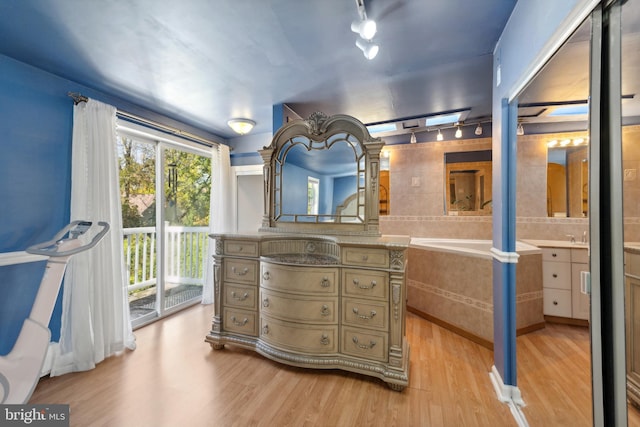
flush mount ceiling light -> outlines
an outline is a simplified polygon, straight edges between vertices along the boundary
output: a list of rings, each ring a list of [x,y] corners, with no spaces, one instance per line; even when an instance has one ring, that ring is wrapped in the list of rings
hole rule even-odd
[[[436,138],[438,142],[439,141],[443,141],[443,134],[442,134],[440,129],[438,129],[438,133]]]
[[[480,123],[478,123],[475,129],[474,133],[477,137],[478,136],[482,135],[483,131],[483,129]]]
[[[237,133],[241,135],[248,134],[256,124],[253,120],[241,118],[235,118],[237,119],[232,119],[227,122],[231,129],[232,129]]]
[[[368,60],[372,60],[377,54],[379,50],[379,46],[373,43],[369,42],[360,39],[356,39],[356,46],[361,49],[364,55]]]

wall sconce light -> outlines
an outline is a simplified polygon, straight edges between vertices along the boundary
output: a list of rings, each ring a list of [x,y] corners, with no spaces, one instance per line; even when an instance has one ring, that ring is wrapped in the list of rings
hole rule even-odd
[[[518,123],[517,129],[516,132],[517,135],[520,136],[524,135],[525,133],[522,123]]]
[[[438,129],[438,133],[436,138],[438,142],[439,141],[443,141],[443,134],[442,134],[440,129]]]
[[[232,119],[227,122],[230,128],[234,130],[237,134],[243,135],[251,131],[253,127],[254,127],[256,123],[249,119],[239,118],[235,118],[237,119]]]
[[[459,125],[457,125],[457,130],[455,132],[454,136],[457,138],[461,138],[462,136],[462,132]]]
[[[415,144],[417,142],[416,137],[414,132],[411,133],[410,142],[411,144]]]
[[[480,123],[478,123],[475,129],[474,133],[477,137],[478,136],[482,135],[483,131],[483,129]]]
[[[369,60],[371,60],[375,58],[379,50],[379,46],[376,44],[362,40],[358,38],[356,41],[356,46],[361,49],[365,57]]]

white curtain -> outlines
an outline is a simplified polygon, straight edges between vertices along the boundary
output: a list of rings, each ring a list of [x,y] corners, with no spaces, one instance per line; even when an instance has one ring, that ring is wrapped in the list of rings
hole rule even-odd
[[[116,140],[116,108],[93,100],[74,106],[72,152],[71,197],[71,220],[107,221],[111,227],[110,231],[97,246],[73,257],[68,266],[64,281],[62,321],[60,343],[53,351],[51,376],[60,375],[70,372],[93,369],[98,362],[125,349],[135,349],[135,339],[131,327],[126,287],[127,281],[124,261],[123,240]]]
[[[232,231],[232,222],[231,209],[232,203],[230,154],[229,147],[225,145],[220,144],[213,148],[211,167],[212,169],[212,183],[210,203],[209,222],[209,230],[211,233]],[[213,285],[213,258],[215,243],[212,239],[208,239],[208,253],[205,274],[205,282],[203,290],[202,303],[207,304],[213,303],[214,292]]]

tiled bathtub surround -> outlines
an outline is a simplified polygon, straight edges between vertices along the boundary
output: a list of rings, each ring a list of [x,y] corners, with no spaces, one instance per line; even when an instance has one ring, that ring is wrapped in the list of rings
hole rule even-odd
[[[493,316],[492,261],[491,257],[481,258],[434,250],[410,247],[407,279],[407,288],[408,308],[423,315],[486,346],[490,346],[493,341]],[[543,327],[542,257],[540,253],[528,253],[520,256],[516,275],[517,284],[516,295],[516,326],[519,331],[526,332]]]
[[[491,239],[491,216],[447,216],[444,211],[444,187],[445,173],[444,154],[448,152],[475,151],[491,149],[491,138],[473,139],[385,146],[390,153],[390,216],[380,216],[381,231],[385,234],[407,234],[413,237],[433,237],[479,239]],[[586,137],[586,132],[569,132],[565,133],[529,135],[518,136],[518,146],[516,220],[517,239],[528,239],[563,240],[571,233],[578,238],[588,229],[588,218],[551,218],[547,216],[547,190],[546,186],[547,142],[554,139]],[[625,241],[640,241],[640,126],[628,126],[623,128],[623,169],[636,169],[637,179],[623,182],[624,200]]]

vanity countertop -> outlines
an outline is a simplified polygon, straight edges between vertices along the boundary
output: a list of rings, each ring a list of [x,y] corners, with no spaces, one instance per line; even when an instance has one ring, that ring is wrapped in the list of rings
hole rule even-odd
[[[577,240],[574,244],[570,241],[566,240],[543,240],[523,239],[522,241],[531,245],[539,247],[553,247],[557,248],[578,249],[589,249],[589,243],[582,243]]]

